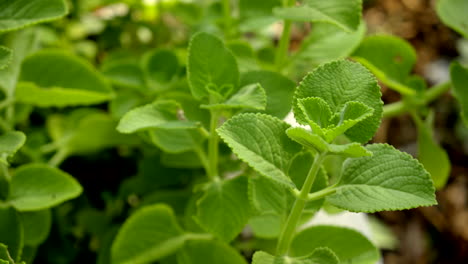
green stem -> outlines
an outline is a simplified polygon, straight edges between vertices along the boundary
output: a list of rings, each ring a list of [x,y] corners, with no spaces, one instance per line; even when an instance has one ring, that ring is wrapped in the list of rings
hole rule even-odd
[[[67,149],[65,148],[61,148],[55,153],[49,161],[48,164],[51,166],[57,167],[67,158],[69,154]]]
[[[425,92],[424,97],[423,104],[428,104],[436,99],[446,92],[451,88],[451,82],[445,82],[440,84],[439,84],[432,87]],[[411,107],[404,103],[404,101],[399,101],[399,102],[388,104],[383,107],[383,118],[390,118],[407,112]]]
[[[196,147],[194,150],[201,162],[206,173],[209,174],[210,172],[210,164],[205,152],[204,151],[201,147]]]
[[[390,104],[384,105],[383,110],[383,117],[386,118],[390,118],[404,113],[407,111],[407,107],[405,103],[403,101],[399,101],[399,102],[392,103]]]
[[[428,89],[424,96],[424,100],[426,104],[431,102],[433,101],[446,92],[450,89],[452,85],[450,81],[449,82],[445,82],[434,86],[432,88]]]
[[[216,110],[211,110],[210,131],[210,135],[208,145],[208,153],[209,171],[208,175],[211,180],[217,180],[218,178],[218,152],[219,138],[216,131],[217,128],[220,115],[219,114]]]
[[[287,55],[289,48],[290,41],[291,37],[291,33],[292,21],[288,20],[284,20],[283,24],[284,24],[282,33],[277,50],[275,61],[275,66],[278,71],[280,71],[283,65],[285,59]],[[284,0],[283,2],[283,6],[286,7],[292,6],[295,4],[295,0]]]
[[[276,253],[277,256],[282,256],[287,254],[289,250],[290,245],[294,236],[299,220],[306,203],[308,201],[308,197],[317,174],[324,159],[326,155],[325,153],[321,153],[316,156],[305,181],[299,194],[297,197],[290,214],[284,226],[283,227],[279,237]]]
[[[336,190],[335,186],[330,186],[326,188],[316,192],[312,193],[311,192],[308,196],[308,201],[312,201],[321,199],[327,196],[336,192]]]
[[[230,0],[222,0],[223,15],[224,29],[225,38],[228,39],[231,35],[231,11]]]

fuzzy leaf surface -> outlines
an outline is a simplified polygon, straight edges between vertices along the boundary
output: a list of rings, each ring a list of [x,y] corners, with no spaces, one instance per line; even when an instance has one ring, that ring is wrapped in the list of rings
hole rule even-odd
[[[0,70],[4,69],[6,67],[11,63],[12,55],[12,51],[9,49],[3,46],[0,46]]]
[[[340,60],[322,65],[307,75],[296,89],[293,106],[294,114],[298,123],[308,125],[307,119],[302,112],[298,104],[299,99],[310,97],[320,97],[329,105],[333,113],[340,112],[346,104],[351,101],[359,102],[374,110],[372,115],[346,131],[345,135],[354,141],[362,143],[366,142],[372,138],[380,124],[383,109],[382,105],[380,89],[374,76],[364,67],[360,64],[345,60]]]
[[[327,197],[327,201],[340,208],[355,212],[371,212],[391,210],[400,210],[413,208],[421,206],[430,206],[436,204],[435,195],[435,190],[430,176],[420,163],[408,154],[401,152],[386,144],[373,144],[365,147],[374,154],[372,157],[364,157],[347,160],[343,166],[342,175],[336,193]]]
[[[202,105],[201,108],[214,109],[226,109],[241,108],[259,110],[264,110],[267,103],[267,99],[265,91],[261,85],[257,83],[258,84],[253,84],[247,85],[243,87],[235,94],[230,98],[223,103],[206,105]]]
[[[5,163],[4,157],[10,157],[14,155],[24,144],[26,140],[26,137],[24,133],[19,131],[10,131],[0,136],[0,159],[4,161]]]
[[[235,116],[222,125],[217,131],[220,136],[230,147],[238,157],[264,176],[290,187],[294,187],[294,185],[287,175],[287,169],[292,158],[301,148],[301,146],[288,138],[285,131],[290,126],[280,119],[264,114],[240,114]]]

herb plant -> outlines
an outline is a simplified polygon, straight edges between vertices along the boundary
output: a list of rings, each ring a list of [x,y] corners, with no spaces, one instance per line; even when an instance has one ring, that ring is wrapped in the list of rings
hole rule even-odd
[[[325,207],[369,213],[436,205],[435,188],[444,188],[450,173],[450,161],[447,154],[434,138],[433,113],[429,104],[451,88],[461,107],[461,116],[466,121],[468,103],[465,86],[468,82],[468,69],[456,61],[450,67],[451,81],[428,88],[422,78],[411,74],[417,55],[410,44],[394,36],[383,35],[365,36],[366,26],[362,18],[362,0],[261,0],[178,2],[152,4],[126,1],[133,13],[112,19],[92,20],[88,11],[112,3],[116,14],[120,3],[106,0],[96,1],[30,0],[0,0],[0,116],[0,264],[30,263],[45,256],[49,263],[71,263],[77,252],[63,245],[71,236],[79,242],[90,236],[89,248],[97,254],[96,264],[176,263],[181,264],[223,263],[228,264],[375,263],[381,257],[378,249],[363,235],[352,229],[329,225],[306,225],[316,212]],[[383,119],[410,113],[418,131],[419,154],[417,159],[387,144],[369,144]],[[466,1],[438,0],[437,11],[443,22],[468,38],[465,20]],[[128,159],[137,167],[133,173],[123,172],[125,179],[108,178],[115,190],[99,193],[100,206],[91,198],[96,179],[89,184],[84,176],[106,177],[120,169]],[[291,31],[296,23],[313,22],[313,28],[296,51],[290,53]],[[401,94],[402,101],[384,105],[378,81]],[[83,186],[66,171],[75,158],[93,160],[91,171],[80,167],[74,171]],[[282,20],[283,29],[276,46],[271,43],[271,36],[263,30],[266,26]],[[109,154],[119,157],[107,168],[100,170]],[[183,25],[172,28],[174,21],[163,16],[170,13]],[[291,112],[298,125],[291,125],[283,120]],[[242,38],[253,31],[255,38]],[[137,16],[140,23],[131,22]]]

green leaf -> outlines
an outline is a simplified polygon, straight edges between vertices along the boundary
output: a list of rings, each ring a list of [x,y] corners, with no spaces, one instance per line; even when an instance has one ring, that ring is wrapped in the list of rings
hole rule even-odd
[[[343,59],[349,56],[358,46],[364,37],[366,30],[366,26],[364,21],[361,22],[357,30],[352,32],[346,32],[333,25],[324,23],[317,23],[313,25],[313,29],[302,42],[300,48],[291,58],[293,64],[296,66],[295,69],[306,68],[310,68],[310,65],[317,65],[338,59]]]
[[[12,57],[12,51],[9,49],[3,46],[0,46],[0,70],[4,69],[6,67],[11,63]]]
[[[5,249],[1,244],[7,245],[9,254],[11,257],[11,263],[15,263],[13,261],[18,259],[21,253],[23,246],[23,229],[21,219],[19,215],[14,208],[0,204],[0,259],[5,259]]]
[[[291,139],[306,147],[317,151],[323,153],[327,152],[327,153],[340,155],[350,157],[355,157],[370,156],[373,154],[367,150],[358,143],[351,143],[342,145],[334,144],[327,143],[324,139],[317,135],[303,128],[300,127],[288,128],[286,132]]]
[[[239,254],[237,250],[221,242],[214,240],[195,240],[187,242],[182,250],[177,253],[177,264],[199,264],[204,263],[209,264],[213,263],[234,264],[247,264],[245,258]]]
[[[197,150],[202,146],[205,139],[206,139],[206,135],[202,134],[199,130],[191,129],[158,129],[149,132],[151,142],[165,152],[176,154],[188,151]]]
[[[287,175],[287,169],[292,158],[301,148],[298,144],[288,138],[285,131],[290,126],[283,121],[274,117],[262,114],[241,114],[235,116],[223,124],[217,131],[220,136],[230,147],[239,158],[244,161],[261,174],[286,186],[294,187],[294,185]]]
[[[468,24],[466,20],[466,12],[468,9],[468,2],[463,0],[438,0],[436,6],[436,10],[438,15],[444,23],[462,35],[466,38],[468,38]]]
[[[241,72],[257,70],[260,68],[257,60],[255,54],[255,52],[251,46],[250,43],[244,40],[232,40],[227,43],[227,47],[233,52],[238,63],[238,66]]]
[[[259,175],[255,175],[249,178],[249,198],[251,203],[257,214],[251,218],[249,224],[257,237],[270,239],[279,237],[282,226],[285,222],[289,214],[290,209],[295,201],[295,197],[291,191],[286,189],[282,185],[263,176]],[[294,156],[289,167],[288,173],[291,179],[298,188],[301,188],[309,171],[314,159],[310,152],[301,152]],[[312,214],[319,210],[323,203],[324,199],[307,202],[302,214],[303,220],[309,220]],[[312,187],[311,192],[316,192],[328,186],[328,177],[324,170],[320,170]]]
[[[143,69],[145,76],[145,78],[149,86],[161,90],[166,89],[168,83],[173,80],[176,76],[180,68],[178,59],[176,55],[173,51],[164,49],[157,49],[146,54],[143,60]]]
[[[3,0],[0,3],[0,32],[4,32],[18,29],[35,24],[40,23],[47,22],[58,19],[65,16],[68,12],[66,4],[63,0],[17,0],[13,1]]]
[[[259,251],[254,254],[252,264],[326,264],[336,264],[340,263],[339,259],[333,251],[328,248],[324,247],[320,247],[314,249],[310,255],[302,257],[295,258],[286,256],[280,257],[276,257],[262,251]]]
[[[17,169],[11,181],[11,185],[9,201],[18,211],[32,211],[46,209],[52,207],[79,196],[82,192],[82,188],[78,182],[70,175],[58,169],[42,164],[29,164],[21,166]]]
[[[418,160],[422,163],[424,167],[429,173],[434,183],[435,189],[440,189],[444,187],[450,175],[451,166],[449,158],[447,152],[435,141],[433,133],[432,124],[432,118],[428,116],[427,121],[429,121],[424,123],[420,120],[416,121],[417,126],[418,130]]]
[[[17,85],[18,77],[20,73],[21,65],[24,58],[30,54],[38,49],[40,36],[40,31],[32,29],[26,29],[13,33],[11,38],[6,45],[12,50],[14,49],[14,52],[12,52],[12,59],[10,64],[5,68],[0,70],[0,87],[5,93],[8,97],[12,99],[15,95],[14,93]]]
[[[102,69],[102,73],[112,84],[126,88],[131,88],[139,91],[146,92],[146,86],[144,72],[137,63],[130,61],[123,60],[125,61],[120,61],[110,62],[104,65]]]
[[[240,108],[260,110],[264,110],[267,103],[267,99],[265,91],[261,85],[257,83],[258,84],[253,84],[247,85],[243,87],[235,94],[229,99],[222,103],[216,104],[202,105],[201,108],[212,109],[225,109]]]
[[[102,112],[89,109],[79,109],[66,116],[58,115],[50,116],[47,122],[49,133],[54,140],[54,144],[65,150],[68,155],[76,154],[79,155],[93,153],[103,149],[120,145],[134,145],[138,143],[138,138],[131,135],[124,135],[116,131],[117,122],[108,115]]]
[[[378,35],[365,38],[357,50],[353,53],[353,57],[372,71],[377,77],[380,80],[391,88],[403,94],[415,94],[409,87],[405,86],[406,81],[416,62],[416,53],[413,47],[403,39],[393,36]],[[381,51],[385,49],[385,53]]]
[[[327,197],[327,201],[340,208],[355,212],[372,212],[390,210],[400,210],[413,208],[421,206],[428,206],[436,204],[433,184],[430,176],[420,163],[409,155],[399,151],[388,145],[382,144],[373,144],[365,147],[374,154],[372,157],[364,157],[352,159],[348,159],[344,164],[342,175],[338,185],[336,193]]]
[[[357,30],[360,23],[362,8],[362,0],[330,0],[326,1],[316,0],[306,0],[303,5],[299,6],[276,8],[273,10],[275,15],[280,18],[294,21],[319,22],[329,23],[337,26],[344,30],[349,32]]]
[[[201,226],[215,235],[224,241],[228,242],[234,239],[242,230],[247,223],[250,216],[250,210],[248,198],[248,182],[246,177],[240,176],[233,179],[216,182],[212,183],[197,202],[197,212],[196,219]]]
[[[329,127],[331,119],[333,114],[330,107],[326,101],[319,97],[310,97],[306,98],[298,99],[298,105],[307,121],[315,133],[322,134],[322,129],[320,128],[325,128]]]
[[[124,115],[117,126],[117,130],[122,133],[134,133],[139,131],[162,128],[160,129],[182,129],[199,128],[199,123],[184,120],[179,116],[182,110],[181,106],[176,101],[158,101],[151,104],[135,108]]]
[[[16,101],[24,103],[44,107],[59,106],[57,107],[95,104],[110,100],[114,95],[107,82],[85,61],[79,58],[60,51],[48,50],[50,51],[41,51],[27,58],[23,63],[20,78],[22,82],[17,88],[16,97]]]
[[[454,92],[454,95],[458,101],[461,106],[461,113],[464,121],[467,126],[468,124],[468,89],[466,88],[468,83],[468,69],[456,62],[452,62],[450,69],[450,74]]]
[[[119,231],[113,243],[111,251],[112,257],[112,263],[117,264],[141,264],[154,262],[174,253],[183,246],[186,239],[182,229],[178,224],[171,208],[163,204],[158,204],[150,206],[143,207],[128,218]]]
[[[360,123],[371,117],[374,111],[375,110],[364,104],[359,102],[352,101],[346,103],[343,107],[339,113],[335,113],[330,122],[332,126],[327,128],[324,133],[324,136],[327,142],[331,142],[338,136],[343,134],[347,131],[355,126]]]
[[[14,264],[14,260],[11,257],[8,251],[8,249],[6,245],[2,243],[0,243],[0,264]]]
[[[220,95],[225,98],[229,96],[231,92],[237,90],[239,83],[239,72],[237,64],[233,54],[226,48],[220,39],[208,33],[200,32],[193,36],[190,42],[187,69],[187,74],[192,94],[198,100],[210,94],[210,89],[215,91]]]
[[[374,264],[378,261],[380,257],[377,249],[368,239],[358,232],[354,230],[342,227],[332,226],[312,226],[299,232],[294,239],[291,245],[291,256],[306,256],[318,248],[326,247],[333,251],[340,261],[340,263]],[[320,262],[324,264],[328,262]]]
[[[47,238],[49,234],[52,224],[52,215],[50,209],[45,210],[26,212],[20,213],[24,230],[24,244],[30,246],[38,246],[44,242]]]
[[[241,75],[241,86],[245,86],[249,84],[255,83],[259,83],[265,90],[267,98],[266,107],[264,112],[282,119],[288,114],[291,109],[291,105],[295,84],[294,82],[282,75],[278,73],[269,71],[249,71]]]
[[[0,160],[1,160],[6,163],[6,158],[8,157],[12,157],[24,144],[26,140],[26,137],[24,133],[19,131],[10,131],[0,136]]]
[[[351,101],[359,102],[374,110],[373,115],[362,121],[346,131],[345,133],[351,140],[363,143],[371,139],[379,126],[382,115],[382,105],[380,89],[375,78],[367,69],[360,64],[345,60],[340,60],[322,65],[307,75],[296,89],[293,106],[294,114],[297,121],[301,124],[307,125],[308,123],[298,104],[299,99],[310,97],[320,97],[330,106],[332,113],[340,112],[346,104]]]

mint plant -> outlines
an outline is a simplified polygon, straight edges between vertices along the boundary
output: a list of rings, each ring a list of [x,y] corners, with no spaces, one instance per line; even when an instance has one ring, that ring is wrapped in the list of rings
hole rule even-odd
[[[444,188],[450,173],[450,161],[446,152],[435,139],[434,114],[429,104],[451,88],[461,107],[461,119],[468,115],[465,86],[468,81],[468,69],[456,61],[450,67],[451,81],[428,88],[422,78],[412,74],[417,55],[410,44],[394,36],[381,35],[367,36],[361,0],[170,1],[126,1],[0,0],[0,263],[67,262],[110,264],[151,263],[174,264],[225,263],[229,264],[308,263],[374,263],[381,258],[378,248],[365,236],[353,229],[329,225],[309,225],[309,221],[323,208],[370,213],[435,205],[435,189]],[[381,119],[409,113],[417,128],[419,149],[417,160],[388,144],[369,144],[380,125]],[[464,2],[438,0],[436,9],[443,22],[466,37]],[[383,105],[378,81],[401,94],[402,101]],[[291,46],[294,29],[308,31],[308,22],[314,25],[297,47]],[[282,21],[282,32],[277,37],[268,26]],[[283,120],[292,114],[298,125],[290,125]]]

